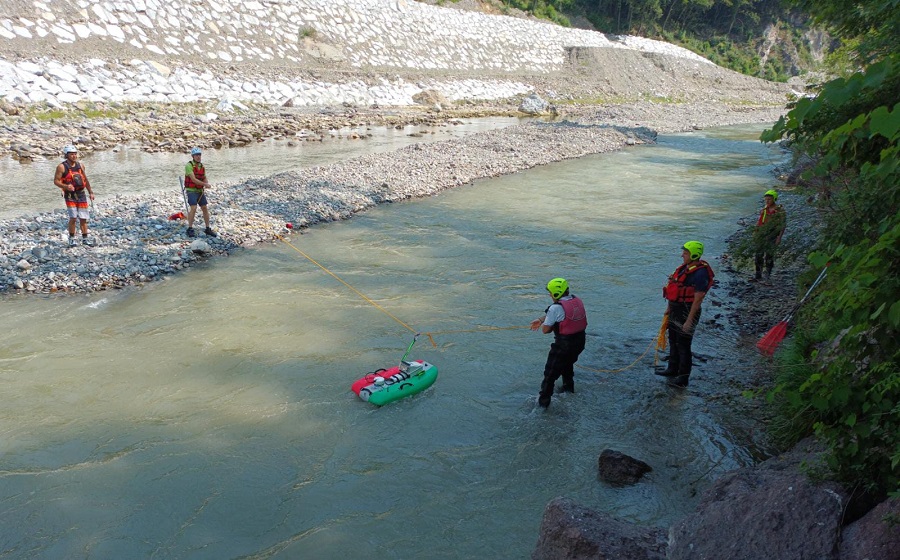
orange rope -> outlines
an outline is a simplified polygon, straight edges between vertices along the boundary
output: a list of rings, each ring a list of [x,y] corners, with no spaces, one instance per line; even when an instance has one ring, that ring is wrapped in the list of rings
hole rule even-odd
[[[306,254],[287,240],[277,232],[273,232],[275,236],[292,248],[300,254],[358,295],[366,301],[390,317],[399,324],[415,334],[419,332],[417,331],[399,319],[367,296],[349,284],[325,267]]]

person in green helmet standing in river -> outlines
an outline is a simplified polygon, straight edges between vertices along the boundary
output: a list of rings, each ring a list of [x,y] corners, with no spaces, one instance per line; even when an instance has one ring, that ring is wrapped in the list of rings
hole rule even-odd
[[[682,263],[669,278],[662,294],[667,301],[669,357],[667,369],[656,374],[667,377],[669,386],[687,388],[692,367],[692,340],[701,316],[701,304],[713,282],[714,273],[709,264],[701,259],[705,247],[700,241],[688,241],[682,247]]]
[[[582,300],[569,293],[568,282],[562,278],[555,278],[549,281],[546,288],[553,302],[546,310],[544,316],[531,322],[531,330],[536,331],[539,327],[544,334],[554,333],[554,340],[548,354],[538,400],[539,407],[547,408],[550,404],[556,380],[562,377],[560,392],[574,392],[574,365],[585,346],[585,332],[587,324],[586,313]]]

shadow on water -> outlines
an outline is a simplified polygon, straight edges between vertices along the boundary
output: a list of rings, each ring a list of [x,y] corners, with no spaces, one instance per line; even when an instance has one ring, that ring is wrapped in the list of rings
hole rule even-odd
[[[669,390],[652,373],[652,357],[616,374],[640,355],[655,337],[663,308],[660,285],[678,262],[681,242],[690,237],[704,238],[713,266],[735,217],[755,208],[772,150],[721,138],[709,131],[706,156],[747,158],[750,167],[716,174],[712,182],[696,171],[702,157],[658,165],[659,151],[688,153],[681,145],[696,135],[664,137],[659,145],[558,163],[448,191],[432,198],[378,207],[349,221],[326,224],[290,241],[382,308],[370,304],[285,244],[268,245],[197,266],[181,274],[140,288],[85,297],[7,299],[0,311],[0,375],[7,401],[1,416],[3,548],[18,557],[312,558],[521,558],[533,549],[544,505],[559,494],[637,524],[667,525],[688,512],[715,475],[752,463],[757,452],[746,440],[745,420],[713,397],[725,390],[735,344],[701,329],[695,347],[702,356],[688,392]],[[556,396],[547,412],[536,407],[536,394],[550,338],[525,328],[550,302],[542,286],[553,276],[564,276],[589,308],[589,342],[576,373],[576,393]],[[435,347],[423,335],[410,355],[439,365],[438,383],[426,392],[379,409],[357,400],[348,385],[367,371],[395,364],[413,337],[412,330],[434,334]],[[597,481],[597,456],[610,447],[649,462],[655,470],[636,486],[616,489]]]

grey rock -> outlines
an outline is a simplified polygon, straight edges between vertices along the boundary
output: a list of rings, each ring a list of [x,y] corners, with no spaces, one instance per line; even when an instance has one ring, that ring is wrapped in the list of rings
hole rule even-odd
[[[790,560],[809,559],[824,560],[837,559],[837,547],[843,511],[847,501],[846,493],[836,484],[817,485],[797,469],[794,460],[774,462],[732,472],[719,479],[705,492],[695,513],[679,521],[670,529],[668,560],[717,560],[725,557],[731,560]]]
[[[585,508],[566,498],[556,498],[547,505],[542,519],[539,538],[531,559],[537,560],[665,560],[666,537],[663,528],[643,527],[614,519],[606,514]]]
[[[900,554],[900,498],[895,497],[881,503],[864,516],[846,527],[843,532],[840,553],[840,560],[896,560]]]
[[[645,474],[652,471],[652,467],[646,463],[617,451],[607,449],[602,452],[598,459],[599,477],[603,480],[614,485],[625,485],[637,483]]]
[[[523,99],[518,109],[519,111],[527,114],[538,115],[544,113],[549,106],[547,102],[542,99],[536,94],[531,94]]]
[[[202,254],[211,252],[211,248],[208,242],[202,239],[197,239],[190,243],[190,250],[196,253]],[[185,255],[186,260],[190,256]]]

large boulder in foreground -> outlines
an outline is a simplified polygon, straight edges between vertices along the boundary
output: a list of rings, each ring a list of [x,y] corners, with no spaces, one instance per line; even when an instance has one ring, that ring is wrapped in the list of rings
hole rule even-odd
[[[642,527],[626,522],[617,520],[605,514],[582,507],[565,498],[556,498],[547,505],[543,516],[538,543],[532,555],[532,560],[665,560],[666,537],[664,529]]]
[[[892,498],[881,503],[861,518],[845,528],[842,534],[842,541],[840,549],[840,560],[896,560],[900,555],[900,498]]]
[[[716,560],[724,558],[731,560],[822,560],[837,559],[843,512],[848,501],[845,491],[835,483],[814,484],[800,467],[801,462],[816,458],[808,449],[799,448],[794,452],[768,460],[755,467],[736,470],[717,480],[703,495],[695,513],[679,521],[669,530],[668,560]]]
[[[788,453],[770,459],[756,466],[733,471],[723,476],[705,491],[695,512],[674,524],[668,531],[668,543],[664,538],[665,530],[639,526],[578,505],[563,498],[555,498],[546,507],[536,548],[531,557],[536,560],[608,559],[629,560],[662,559],[679,560],[898,560],[900,548],[900,498],[890,498],[844,528],[849,495],[840,485],[831,482],[817,483],[810,480],[808,471],[821,467],[823,449],[812,440],[804,440]]]

